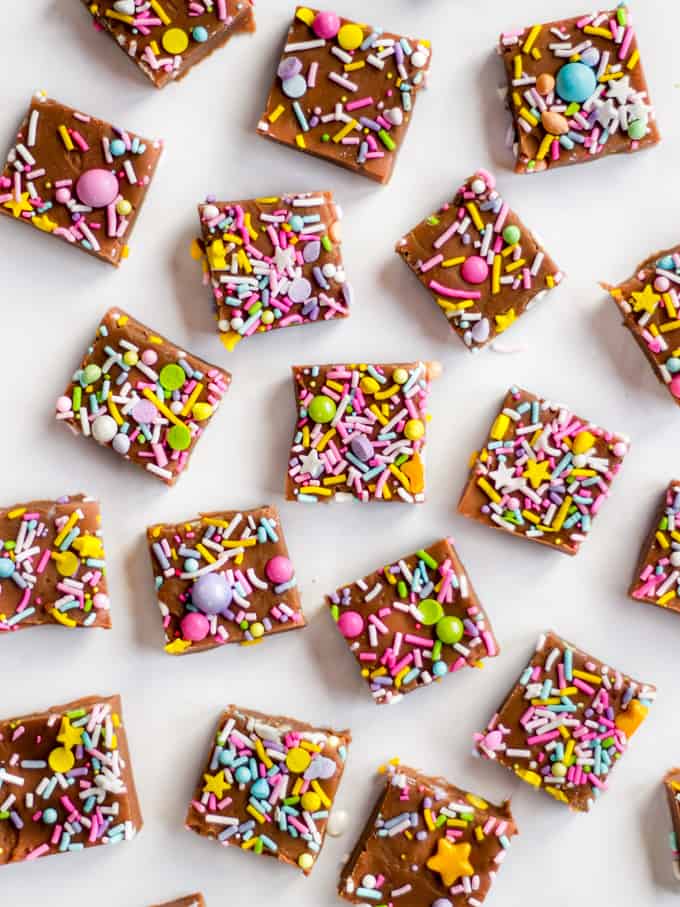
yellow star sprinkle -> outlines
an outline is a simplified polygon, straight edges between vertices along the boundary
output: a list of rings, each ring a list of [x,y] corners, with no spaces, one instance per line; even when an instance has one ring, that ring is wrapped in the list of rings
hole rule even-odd
[[[440,875],[443,883],[447,888],[451,886],[460,878],[464,876],[468,877],[474,875],[474,869],[469,860],[471,849],[470,843],[454,844],[447,838],[441,838],[438,842],[438,853],[427,861],[427,867]]]
[[[31,220],[32,225],[36,228],[44,232],[51,233],[57,228],[58,224],[50,219],[47,214],[44,214],[39,216],[34,216]]]
[[[226,791],[230,789],[231,785],[225,780],[223,769],[215,775],[205,774],[203,775],[205,783],[203,790],[204,793],[211,793],[216,795],[219,800],[223,798]]]
[[[57,737],[57,741],[63,744],[65,749],[70,749],[78,745],[82,742],[82,737],[83,729],[72,726],[70,721],[67,717],[63,717],[61,723],[60,732]]]
[[[72,543],[72,547],[77,551],[81,558],[104,558],[104,552],[103,545],[101,539],[95,536],[82,536],[75,539]]]
[[[13,199],[4,203],[3,207],[10,209],[14,217],[17,218],[24,212],[33,212],[33,205],[28,201],[29,197],[29,193],[22,193],[19,202]]]
[[[539,462],[534,459],[527,460],[526,470],[523,473],[523,477],[528,478],[533,488],[538,489],[542,483],[549,481],[551,474],[551,468],[549,462],[546,460]]]
[[[651,284],[647,284],[642,292],[633,292],[632,295],[634,300],[633,307],[634,311],[638,312],[643,310],[651,314],[654,312],[661,297],[654,292]]]
[[[514,308],[510,308],[506,313],[497,315],[495,317],[497,333],[501,333],[507,329],[516,319],[516,316]]]

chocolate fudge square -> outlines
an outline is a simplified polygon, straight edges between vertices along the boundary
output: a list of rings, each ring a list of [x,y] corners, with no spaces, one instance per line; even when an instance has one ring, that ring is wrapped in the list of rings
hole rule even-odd
[[[663,493],[653,525],[642,547],[632,583],[629,589],[629,596],[636,601],[644,602],[674,611],[680,612],[680,526],[680,482],[673,479]]]

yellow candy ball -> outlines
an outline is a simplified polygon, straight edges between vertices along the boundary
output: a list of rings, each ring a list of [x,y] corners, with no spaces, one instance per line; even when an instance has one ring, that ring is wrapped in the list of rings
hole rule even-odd
[[[375,394],[379,390],[380,386],[379,382],[370,376],[364,376],[361,380],[360,385],[362,392],[369,395]]]
[[[302,870],[307,871],[311,869],[314,864],[314,858],[310,853],[304,853],[299,856],[298,861],[298,865]]]
[[[132,204],[126,199],[120,199],[116,205],[116,210],[119,215],[124,216],[129,215],[132,211]]]
[[[78,570],[80,563],[79,559],[73,552],[67,551],[60,554],[59,555],[56,561],[57,569],[61,576],[68,577],[73,576]]]
[[[418,419],[411,419],[406,424],[404,431],[406,438],[412,441],[416,441],[423,437],[425,430],[424,423]]]
[[[125,364],[131,367],[136,365],[138,363],[139,359],[138,353],[132,350],[127,350],[123,355],[123,360]]]
[[[307,751],[299,747],[293,747],[288,753],[286,757],[286,765],[290,772],[301,774],[305,772],[311,761],[311,756]]]
[[[303,809],[313,813],[320,809],[321,805],[321,799],[318,794],[312,791],[308,791],[301,797],[301,802]]]
[[[166,52],[175,55],[182,54],[187,48],[189,44],[189,38],[187,33],[183,29],[174,27],[166,30],[163,35],[161,41],[163,47]]]
[[[338,32],[337,39],[342,49],[347,51],[354,50],[360,46],[363,41],[364,37],[362,28],[358,24],[349,23],[342,26]]]
[[[265,633],[265,629],[264,625],[260,622],[255,622],[250,625],[250,631],[253,637],[253,638],[257,639],[263,637]]]
[[[395,369],[392,376],[395,383],[402,385],[406,383],[408,379],[408,371],[402,367]]]
[[[64,747],[58,747],[51,751],[48,757],[48,763],[53,772],[65,773],[69,772],[75,764],[75,758],[70,750]]]
[[[192,408],[192,417],[197,421],[204,421],[210,418],[213,412],[213,408],[211,404],[204,402],[197,402]]]
[[[588,431],[581,431],[575,436],[572,449],[574,454],[578,455],[580,454],[584,454],[592,448],[596,440],[593,434]]]
[[[274,313],[270,310],[265,310],[261,316],[261,320],[263,324],[268,325],[273,323],[275,318]]]

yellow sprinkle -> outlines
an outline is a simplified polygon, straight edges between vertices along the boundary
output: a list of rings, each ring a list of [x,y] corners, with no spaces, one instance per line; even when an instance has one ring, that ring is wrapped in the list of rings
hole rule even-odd
[[[372,404],[369,409],[375,415],[378,420],[383,426],[387,424],[388,420],[384,417],[376,405]]]
[[[476,839],[480,842],[484,839],[484,835],[483,830],[481,826],[476,826],[475,829],[475,835]]]
[[[547,155],[549,151],[555,136],[547,132],[542,141],[538,151],[536,155],[536,160],[543,160]]]
[[[303,435],[302,442],[304,447],[310,447],[310,435],[309,428],[306,424],[303,428]]]
[[[465,799],[475,808],[480,810],[484,810],[488,809],[489,805],[486,801],[479,797],[471,793],[467,793]]]
[[[392,396],[399,391],[399,386],[395,384],[387,389],[374,394],[374,398],[377,400],[383,400],[387,399]]]
[[[598,685],[602,683],[602,679],[597,675],[587,672],[581,671],[577,669],[573,669],[573,676],[590,683],[598,684]]]
[[[556,705],[560,704],[560,697],[551,697],[547,699],[537,699],[531,700],[531,704],[535,706],[541,706]]]
[[[148,387],[143,389],[143,394],[154,403],[161,413],[172,422],[177,425],[184,426],[184,423],[159,399]]]
[[[502,440],[504,437],[510,425],[510,417],[504,413],[500,413],[496,418],[493,424],[490,433],[491,440]]]
[[[323,789],[317,780],[313,780],[311,786],[312,788],[317,794],[321,800],[324,807],[328,809],[332,806],[332,801],[328,797]]]
[[[567,743],[565,749],[563,762],[568,765],[572,762],[573,752],[575,745],[575,739],[570,738]]]
[[[428,830],[432,831],[436,827],[432,817],[431,811],[429,808],[425,808],[423,812],[426,825],[427,825]]]
[[[185,652],[192,644],[190,641],[179,638],[164,646],[166,653],[173,655],[179,655]]]
[[[637,48],[631,56],[627,64],[627,70],[631,70],[635,68],[639,60],[639,52]]]
[[[391,491],[387,482],[382,485],[382,498],[385,500],[391,500],[393,496]]]
[[[663,300],[668,314],[671,318],[675,318],[677,313],[670,293],[664,293],[663,296]]]
[[[134,18],[131,16],[123,14],[111,9],[107,9],[104,15],[108,18],[120,21],[130,25],[134,24]]]
[[[74,149],[74,145],[67,130],[66,126],[60,125],[58,129],[59,134],[67,151],[71,151]]]
[[[258,756],[268,770],[272,768],[273,764],[266,752],[260,739],[256,738],[255,741],[255,746]]]
[[[527,510],[522,510],[522,516],[530,522],[536,524],[540,523],[540,517],[536,514],[532,512]]]
[[[445,311],[459,311],[473,306],[474,304],[473,300],[464,300],[458,303],[455,303],[438,297],[437,300],[438,305]]]
[[[70,618],[65,614],[59,611],[55,608],[51,608],[49,612],[52,617],[60,624],[67,627],[72,628],[77,626],[76,621]]]
[[[623,77],[623,72],[619,71],[611,73],[605,73],[599,77],[598,81],[602,83],[606,83],[606,82],[619,79]]]
[[[541,25],[535,25],[531,29],[527,38],[523,46],[523,52],[528,53],[530,52],[537,38],[541,31],[542,27]]]
[[[606,28],[600,27],[589,26],[585,26],[583,30],[585,34],[590,34],[596,36],[602,37],[609,40],[613,40],[613,36],[610,30]]]
[[[118,425],[122,425],[124,421],[115,403],[110,395],[107,400],[107,405],[111,415],[114,419]]]
[[[670,332],[676,330],[680,327],[680,320],[675,320],[662,324],[660,327],[660,331],[663,333]]]
[[[494,503],[498,503],[501,499],[501,497],[498,493],[489,483],[483,476],[477,479],[477,484],[484,492]]]
[[[481,232],[484,230],[485,226],[484,222],[481,217],[478,210],[477,205],[473,202],[468,202],[466,206],[469,213],[476,228]]]
[[[410,491],[410,482],[407,476],[392,462],[389,466],[390,472],[399,480],[404,488],[408,491]]]
[[[244,216],[244,223],[248,233],[252,240],[257,240],[259,233],[253,227],[251,221],[251,216],[250,212],[246,212]]]
[[[572,686],[568,686],[559,690],[561,696],[568,696],[577,694],[578,692],[577,688]]]
[[[215,563],[216,559],[208,550],[205,546],[198,542],[195,547],[199,551],[206,561],[210,563]]]
[[[513,71],[514,79],[517,80],[521,78],[523,70],[522,59],[521,54],[517,54],[513,59]]]
[[[520,258],[514,261],[506,266],[506,273],[511,273],[523,267],[526,263],[525,259]]]
[[[582,477],[592,477],[597,475],[596,471],[591,469],[573,469],[569,476]]]
[[[666,537],[663,532],[657,530],[655,537],[657,541],[662,548],[666,550],[670,548],[670,545]]]
[[[550,274],[546,276],[546,285],[550,288],[554,288],[555,284],[554,276]]]
[[[308,494],[326,496],[331,496],[332,492],[330,489],[319,486],[306,486],[299,488],[299,494]]]
[[[554,798],[561,802],[568,803],[568,799],[565,793],[561,790],[555,787],[551,786],[547,786],[543,789]]]
[[[519,115],[524,119],[532,126],[534,127],[538,125],[538,119],[531,114],[524,106],[520,110]]]
[[[675,597],[676,593],[672,589],[658,599],[657,600],[658,605],[664,606]]]
[[[194,405],[200,396],[203,390],[203,385],[199,382],[195,387],[181,412],[181,416],[188,416]]]
[[[515,91],[513,91],[512,97],[514,106],[518,108],[521,106],[522,101],[519,92]]]
[[[317,451],[322,452],[329,442],[336,434],[336,429],[332,428],[324,434],[316,446]]]
[[[343,393],[343,385],[333,380],[326,380],[326,386],[331,389],[339,393]]]
[[[365,61],[357,61],[349,64],[345,64],[344,69],[347,72],[354,71],[365,67]]]
[[[463,263],[466,257],[462,256],[461,257],[457,257],[445,260],[441,263],[441,267],[449,268]]]
[[[241,848],[246,850],[250,850],[254,847],[258,840],[258,836],[253,836],[253,837],[241,844]]]
[[[23,515],[27,510],[26,506],[21,508],[18,508],[8,512],[7,517],[10,519],[15,519]]]
[[[559,730],[561,735],[564,739],[568,739],[570,735],[568,730],[564,725],[560,725]]]
[[[54,544],[54,548],[58,548],[78,521],[79,517],[77,511],[73,511],[68,519],[55,539]]]
[[[332,141],[337,144],[350,133],[353,129],[359,125],[355,119],[351,119],[351,121],[345,124],[343,128],[332,137]]]
[[[540,775],[535,772],[525,769],[515,768],[514,770],[516,775],[529,784],[537,788],[541,786],[542,780]]]
[[[492,272],[492,294],[496,295],[500,292],[501,286],[500,282],[501,268],[501,259],[499,256],[495,256],[493,261]]]
[[[461,819],[448,819],[446,823],[447,827],[467,828],[469,823],[465,820]]]
[[[160,3],[156,0],[150,0],[150,4],[153,9],[161,20],[164,25],[170,24],[171,20],[164,10]]]
[[[229,232],[224,232],[223,237],[224,241],[232,242],[239,246],[243,246],[243,240],[238,236],[234,234]]]
[[[538,61],[542,59],[542,55],[538,48],[534,47],[531,51],[531,56],[532,56],[534,60]]]
[[[296,135],[296,142],[297,146],[301,149],[306,149],[306,145],[305,140],[303,134],[302,135],[301,133]]]
[[[251,538],[232,540],[226,539],[221,542],[222,546],[228,549],[253,547],[257,544],[257,540],[256,536]]]
[[[284,113],[285,109],[284,105],[279,104],[268,116],[269,123],[275,123],[282,114]]]
[[[562,527],[572,503],[572,496],[567,496],[561,505],[553,521],[552,526],[555,531],[559,531]]]
[[[332,486],[342,484],[347,480],[347,474],[343,474],[324,478],[323,482],[324,486]]]
[[[653,336],[655,336],[655,337],[659,335],[659,330],[656,324],[651,324],[650,326],[649,324],[649,329]]]
[[[395,677],[394,680],[396,689],[400,689],[404,678],[410,670],[410,666],[406,665]]]
[[[304,780],[302,776],[297,778],[297,779],[293,787],[292,792],[292,796],[298,796],[304,784]]]

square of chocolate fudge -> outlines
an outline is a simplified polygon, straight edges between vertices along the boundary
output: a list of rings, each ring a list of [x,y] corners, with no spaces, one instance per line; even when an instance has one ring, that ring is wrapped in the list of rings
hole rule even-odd
[[[226,348],[232,350],[243,339],[253,335],[291,326],[348,317],[351,300],[351,290],[346,278],[341,251],[341,209],[335,203],[331,192],[293,194],[231,202],[209,200],[198,208],[202,233],[199,244],[206,280],[211,285],[218,331]]]
[[[406,137],[419,93],[425,86],[431,59],[430,41],[402,36],[325,11],[300,6],[296,9],[265,109],[257,128],[260,135],[303,152],[325,159],[384,184],[390,180],[398,153]]]
[[[0,509],[0,634],[42,625],[57,624],[68,628],[95,627],[109,629],[111,624],[99,501],[82,494],[61,497],[55,501],[40,500]]]
[[[518,834],[509,801],[495,805],[438,777],[429,777],[409,767],[392,763],[387,768],[384,789],[348,861],[342,871],[338,889],[339,897],[356,904],[402,904],[406,907],[479,907],[490,891],[510,847],[512,837]]]
[[[97,30],[109,35],[157,88],[161,88],[171,81],[183,78],[189,70],[227,42],[235,34],[255,31],[254,0],[176,0],[81,0],[93,18],[93,24]]]
[[[565,406],[544,399],[513,386],[508,392],[483,446],[473,456],[469,478],[458,505],[459,513],[493,528],[505,530],[517,538],[525,538],[554,548],[570,555],[576,555],[590,532],[593,522],[606,498],[629,447],[628,439],[600,428],[575,414]]]
[[[629,590],[630,597],[636,601],[644,602],[674,611],[680,612],[680,524],[680,482],[672,480],[665,491],[652,527],[642,547],[634,577]]]
[[[351,738],[350,732],[319,728],[290,718],[270,715],[230,705],[221,716],[205,767],[196,788],[185,822],[188,829],[202,836],[214,839],[224,846],[236,846],[299,868],[306,876],[312,871],[323,845],[330,815],[342,776]]]
[[[664,777],[663,782],[671,818],[671,832],[669,836],[669,841],[672,858],[672,865],[673,875],[676,881],[680,881],[680,850],[679,846],[680,838],[680,768],[676,767],[667,772]]]
[[[215,413],[232,380],[229,373],[187,352],[118,308],[112,308],[105,313],[98,327],[94,341],[88,348],[64,393],[56,402],[56,419],[69,427],[74,434],[79,434],[111,449],[124,459],[135,463],[168,485],[174,484],[188,464],[195,447]]]
[[[497,190],[495,178],[486,170],[479,170],[458,189],[452,201],[448,201],[399,240],[396,251],[431,295],[449,322],[451,328],[471,351],[476,352],[494,339],[561,282],[563,275],[536,237],[526,227]]]
[[[479,666],[485,658],[496,656],[500,651],[490,623],[451,540],[446,538],[379,569],[360,580],[342,587],[325,599],[332,616],[355,658],[377,704],[393,704],[407,694],[468,666]]]
[[[425,498],[425,458],[427,406],[432,380],[441,374],[441,365],[436,362],[417,361],[408,363],[380,364],[350,364],[294,366],[292,370],[297,415],[286,479],[286,500],[310,503],[346,500],[421,503]]]
[[[633,152],[658,144],[660,138],[641,60],[631,13],[623,3],[615,8],[505,32],[500,35],[499,51],[504,63],[508,88],[507,101],[514,127],[515,171],[519,173],[537,172],[569,164],[586,162],[621,152]]]
[[[657,378],[665,387],[676,404],[680,405],[680,320],[678,313],[680,306],[680,245],[651,256],[639,265],[632,277],[617,286],[601,284],[610,294],[623,317],[623,325],[630,333],[649,362]]]
[[[19,862],[132,840],[143,824],[131,767],[120,696],[109,697],[89,697],[26,716],[0,721],[0,865]]]
[[[86,115],[41,94],[35,94],[18,131],[0,178],[0,214],[30,225],[43,233],[57,237],[99,259],[115,266],[128,256],[130,235],[151,184],[163,147],[161,140],[150,140],[91,116]]]
[[[574,811],[588,812],[594,803],[609,787],[611,772],[628,748],[630,739],[645,719],[656,694],[655,686],[635,680],[595,658],[549,631],[541,636],[529,663],[516,684],[483,732],[475,735],[476,751],[485,759],[494,760],[513,771],[519,778],[536,789],[544,791]]]
[[[247,511],[224,511],[202,514],[198,518],[175,524],[156,524],[146,531],[155,577],[155,586],[165,634],[165,652],[176,655],[199,652],[229,643],[254,644],[268,636],[305,626],[294,568],[289,556],[278,511],[275,507],[266,506]]]

